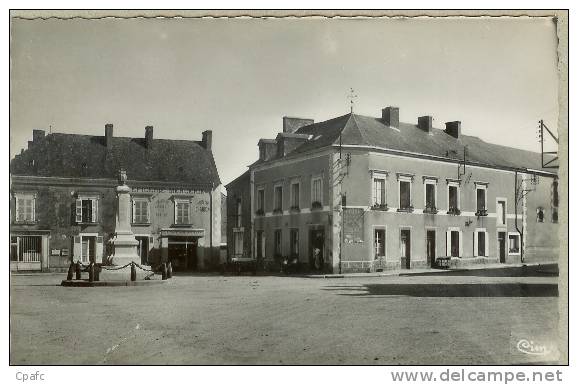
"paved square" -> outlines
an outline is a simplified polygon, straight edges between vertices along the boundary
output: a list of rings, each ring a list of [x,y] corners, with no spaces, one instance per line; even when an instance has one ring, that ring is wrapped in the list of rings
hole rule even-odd
[[[548,361],[556,357],[523,354],[515,348],[519,339],[554,343],[558,318],[556,276],[486,276],[481,272],[469,274],[458,273],[424,276],[325,279],[261,276],[177,276],[165,285],[132,287],[64,288],[59,285],[65,274],[12,275],[11,280],[11,364],[513,364]]]

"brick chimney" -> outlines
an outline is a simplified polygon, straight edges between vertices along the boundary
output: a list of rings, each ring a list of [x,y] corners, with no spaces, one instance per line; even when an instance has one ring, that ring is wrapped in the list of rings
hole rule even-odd
[[[397,107],[390,106],[383,109],[382,110],[382,120],[385,125],[396,128],[399,128],[399,108]]]
[[[422,130],[426,132],[431,132],[433,120],[432,116],[422,116],[418,117],[418,127]]]
[[[453,121],[451,122],[446,122],[446,127],[445,132],[449,135],[457,139],[460,136],[461,132],[461,121]]]
[[[105,145],[107,148],[111,148],[112,147],[113,129],[113,124],[107,123],[109,124],[105,124]]]
[[[298,118],[290,117],[283,116],[283,132],[286,133],[293,133],[300,128],[314,123],[313,119]]]
[[[212,132],[211,130],[207,130],[202,133],[202,146],[206,149],[210,151],[211,151],[212,147]]]
[[[153,126],[146,126],[145,129],[145,146],[147,149],[151,149],[152,148],[153,140]]]

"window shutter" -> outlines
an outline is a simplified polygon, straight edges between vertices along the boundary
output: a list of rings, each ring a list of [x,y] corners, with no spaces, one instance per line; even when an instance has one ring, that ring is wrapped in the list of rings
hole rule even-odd
[[[153,248],[154,244],[154,238],[153,236],[149,236],[149,250],[151,250]]]
[[[474,248],[473,253],[474,257],[478,256],[478,242],[479,232],[475,231],[474,232]]]
[[[20,198],[15,198],[15,208],[16,214],[15,212],[16,221],[21,221],[22,205],[22,199]]]
[[[463,257],[463,234],[461,230],[459,232],[459,257]]]
[[[489,255],[489,240],[488,233],[486,230],[485,235],[485,256],[488,257]]]
[[[76,221],[77,223],[81,223],[82,221],[82,200],[79,198],[77,198],[76,201]]]
[[[146,218],[146,222],[149,223],[151,222],[150,215],[150,201],[146,200],[148,201],[145,201],[146,207],[146,213],[147,217]]]
[[[174,203],[174,222],[175,224],[179,223],[177,221],[177,210],[178,204],[176,200]]]
[[[93,223],[97,222],[98,214],[98,199],[96,198],[91,200],[92,206],[92,218],[91,218]]]
[[[82,260],[81,259],[81,237],[79,236],[74,236],[73,253],[73,258],[72,260],[76,259],[78,261]]]
[[[95,261],[95,263],[102,263],[103,255],[103,237],[101,236],[97,236],[96,239]]]
[[[448,231],[446,231],[446,255],[447,257],[451,256],[451,233],[448,229]]]
[[[36,196],[34,196],[31,201],[31,206],[32,204],[31,211],[31,220],[34,221],[36,220],[35,214],[35,210]]]
[[[135,223],[136,223],[136,204],[135,200],[132,200],[132,222]]]

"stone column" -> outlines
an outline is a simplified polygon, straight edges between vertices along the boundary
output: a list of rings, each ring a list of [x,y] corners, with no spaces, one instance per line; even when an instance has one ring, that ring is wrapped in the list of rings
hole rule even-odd
[[[126,180],[126,173],[121,171],[119,179],[121,183],[116,189],[118,200],[116,220],[115,236],[112,240],[113,250],[113,254],[111,259],[113,265],[120,266],[133,262],[140,264],[140,257],[137,252],[138,243],[132,231],[130,219],[131,215],[130,188],[125,184]]]

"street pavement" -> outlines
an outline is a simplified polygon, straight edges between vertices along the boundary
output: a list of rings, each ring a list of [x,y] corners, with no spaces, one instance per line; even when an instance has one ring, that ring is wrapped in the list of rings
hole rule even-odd
[[[514,269],[501,272],[484,270],[403,276],[351,276],[338,279],[312,279],[303,277],[191,275],[175,276],[168,284],[130,287],[72,288],[59,286],[66,274],[11,275],[11,336],[10,364],[371,364],[516,364],[557,362],[558,278],[550,269]],[[544,350],[542,355],[529,354],[522,349],[524,340]]]

